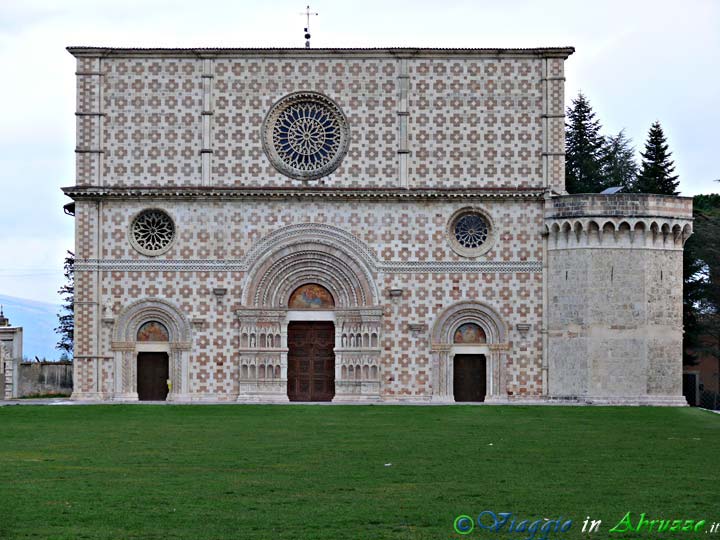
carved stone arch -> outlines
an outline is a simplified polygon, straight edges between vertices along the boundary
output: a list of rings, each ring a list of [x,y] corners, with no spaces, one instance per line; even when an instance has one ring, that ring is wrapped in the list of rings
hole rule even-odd
[[[680,224],[676,223],[672,227],[672,231],[673,239],[675,246],[682,246],[684,243],[682,237],[682,228]]]
[[[463,324],[470,323],[478,324],[485,331],[487,343],[495,345],[506,344],[508,331],[505,323],[496,311],[486,304],[475,301],[466,301],[454,304],[443,311],[434,322],[432,333],[432,346],[452,344],[455,330]]]
[[[113,333],[113,342],[136,342],[137,331],[144,323],[155,321],[162,323],[168,330],[170,342],[189,342],[191,337],[191,326],[186,316],[175,306],[171,303],[161,299],[151,298],[132,303],[125,308],[117,319]]]
[[[366,307],[379,305],[380,299],[374,277],[376,272],[375,265],[369,250],[360,240],[340,229],[322,224],[301,224],[280,229],[263,240],[247,255],[248,271],[243,289],[242,304],[248,307],[285,308],[292,292],[302,285],[314,283],[324,286],[332,295],[337,308]]]
[[[602,229],[603,233],[612,234],[614,234],[616,230],[616,226],[614,221],[610,220],[604,222]]]
[[[596,245],[600,243],[601,238],[600,231],[600,227],[597,221],[593,220],[589,220],[586,225],[587,229],[586,235],[587,233],[588,244],[592,245]]]
[[[584,229],[583,224],[581,221],[576,220],[573,224],[573,232],[575,236],[576,242],[580,242],[582,235]]]

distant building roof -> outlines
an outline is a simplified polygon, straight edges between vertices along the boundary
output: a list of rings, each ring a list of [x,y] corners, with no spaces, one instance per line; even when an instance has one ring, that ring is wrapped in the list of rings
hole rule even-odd
[[[602,194],[614,194],[622,192],[625,188],[622,186],[613,186],[613,187],[606,188],[606,189],[599,193]]]

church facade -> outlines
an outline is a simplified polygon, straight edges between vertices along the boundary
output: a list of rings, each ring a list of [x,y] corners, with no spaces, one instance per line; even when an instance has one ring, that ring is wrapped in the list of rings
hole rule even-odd
[[[345,402],[562,402],[682,405],[682,248],[692,229],[691,199],[644,195],[567,195],[564,189],[564,62],[574,49],[130,49],[69,47],[77,62],[77,183],[63,191],[74,200],[76,225],[74,398],[81,400],[143,400],[253,402],[322,401]]]

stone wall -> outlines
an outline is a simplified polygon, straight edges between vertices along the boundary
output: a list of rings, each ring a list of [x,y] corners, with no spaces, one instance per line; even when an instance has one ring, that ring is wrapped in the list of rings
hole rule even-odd
[[[72,362],[24,362],[17,365],[18,371],[18,388],[16,393],[16,397],[24,397],[40,395],[57,394],[70,395],[73,389]]]

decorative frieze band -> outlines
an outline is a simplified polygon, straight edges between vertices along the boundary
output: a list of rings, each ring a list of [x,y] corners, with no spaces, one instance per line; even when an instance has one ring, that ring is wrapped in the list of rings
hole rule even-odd
[[[125,260],[76,259],[74,271],[163,271],[244,272],[248,270],[248,263],[243,260],[172,260],[168,259],[160,260]],[[542,263],[538,261],[458,261],[440,262],[408,261],[406,262],[383,262],[376,265],[378,272],[383,273],[509,273],[526,272],[530,273],[542,271]]]

